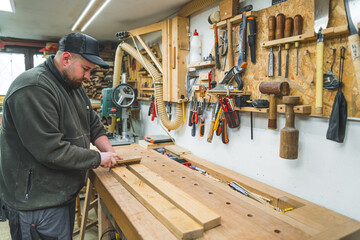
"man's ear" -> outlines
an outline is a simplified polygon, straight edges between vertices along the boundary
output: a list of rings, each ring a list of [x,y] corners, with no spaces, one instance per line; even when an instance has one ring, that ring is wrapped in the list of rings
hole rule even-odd
[[[61,61],[63,66],[65,67],[69,65],[71,63],[72,57],[71,53],[67,52],[64,52],[62,55]]]

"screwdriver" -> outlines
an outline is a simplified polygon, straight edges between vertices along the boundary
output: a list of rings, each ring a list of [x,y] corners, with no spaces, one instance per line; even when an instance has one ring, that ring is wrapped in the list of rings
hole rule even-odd
[[[300,35],[302,34],[303,20],[302,16],[298,14],[294,18],[294,36]],[[296,67],[296,75],[298,75],[299,63],[299,42],[295,42],[296,52],[297,50]]]
[[[292,36],[293,30],[293,18],[289,17],[287,17],[285,21],[285,30],[284,37],[288,37]],[[290,45],[291,44],[287,43],[285,45],[286,52],[287,50],[286,59],[285,76],[285,78],[288,78],[289,70],[289,49]]]
[[[279,13],[276,17],[276,39],[280,39],[284,37],[284,31],[285,15],[281,13]],[[281,76],[281,44],[279,45],[278,60],[278,76]]]
[[[270,41],[275,40],[275,16],[270,16],[268,19],[268,28],[269,32],[268,39]],[[268,77],[274,77],[274,60],[273,47],[271,46],[269,55],[268,72]]]
[[[227,124],[225,116],[224,118],[223,116],[221,124],[222,142],[225,144],[227,144],[229,141],[227,134]]]

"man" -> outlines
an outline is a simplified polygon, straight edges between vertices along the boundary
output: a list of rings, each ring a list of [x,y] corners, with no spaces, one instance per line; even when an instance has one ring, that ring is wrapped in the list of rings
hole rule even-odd
[[[98,43],[94,38],[80,33],[72,33],[63,37],[59,43],[59,50],[55,56],[51,56],[43,63],[38,66],[23,73],[14,80],[6,95],[3,112],[2,130],[0,140],[1,144],[0,175],[0,197],[5,203],[3,207],[9,222],[12,239],[71,239],[75,215],[75,199],[79,191],[84,185],[87,170],[96,168],[100,165],[107,168],[116,165],[116,159],[121,159],[114,151],[105,134],[104,128],[96,114],[92,109],[90,101],[82,84],[85,79],[89,79],[91,70],[97,65],[104,67],[109,67],[99,56]],[[90,142],[94,144],[101,152],[89,150]]]

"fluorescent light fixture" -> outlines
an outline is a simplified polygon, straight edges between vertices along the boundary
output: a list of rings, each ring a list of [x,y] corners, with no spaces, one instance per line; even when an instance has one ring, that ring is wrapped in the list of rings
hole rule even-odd
[[[85,31],[85,30],[90,24],[98,15],[105,7],[111,0],[106,0],[106,1],[96,12],[84,26],[81,30],[81,32]]]
[[[85,9],[81,14],[79,18],[77,20],[72,28],[72,32],[73,31],[78,27],[79,23],[83,20],[85,16],[89,11],[90,9],[94,4],[96,0],[91,0],[90,2]]]
[[[81,29],[81,32],[85,31],[85,30],[90,24],[105,7],[111,0],[91,0],[76,22],[72,28],[72,31],[79,30]]]
[[[11,12],[15,13],[15,8],[13,0],[0,0],[0,11],[4,11]]]

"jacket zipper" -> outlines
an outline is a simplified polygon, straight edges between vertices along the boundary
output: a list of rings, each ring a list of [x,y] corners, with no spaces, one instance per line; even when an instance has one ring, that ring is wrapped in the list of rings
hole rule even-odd
[[[31,186],[32,173],[32,169],[29,169],[28,178],[28,182],[25,196],[25,200],[28,200],[29,196],[29,194]]]

